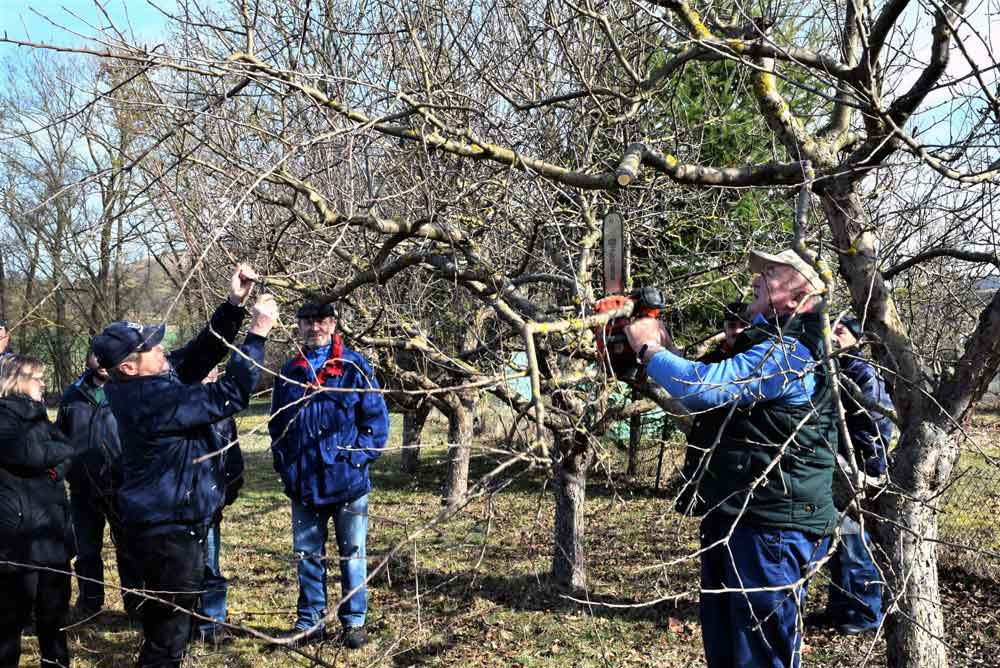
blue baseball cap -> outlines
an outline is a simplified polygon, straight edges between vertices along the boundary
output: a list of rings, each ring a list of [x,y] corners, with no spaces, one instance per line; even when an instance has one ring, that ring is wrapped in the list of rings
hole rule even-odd
[[[101,368],[110,369],[115,367],[134,352],[148,352],[161,342],[164,336],[166,328],[165,324],[145,326],[141,324],[128,321],[115,321],[110,324],[99,334],[93,338],[91,347]]]
[[[864,335],[860,320],[854,317],[849,316],[841,319],[840,324],[850,331],[854,337],[860,341]]]

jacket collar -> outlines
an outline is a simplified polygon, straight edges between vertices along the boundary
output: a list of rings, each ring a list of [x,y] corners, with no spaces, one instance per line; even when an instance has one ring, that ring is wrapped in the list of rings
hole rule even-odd
[[[0,406],[17,416],[18,418],[26,420],[33,420],[45,414],[45,406],[42,402],[38,402],[24,395],[10,395],[0,399]]]
[[[72,387],[91,403],[97,407],[108,402],[102,387],[98,387],[93,381],[93,370],[88,370],[73,382]]]
[[[314,370],[302,351],[292,360],[291,369],[300,370],[312,387],[319,387],[325,385],[326,380],[333,377],[343,376],[343,345],[342,338],[339,333],[335,333],[332,340],[327,357],[318,370]]]

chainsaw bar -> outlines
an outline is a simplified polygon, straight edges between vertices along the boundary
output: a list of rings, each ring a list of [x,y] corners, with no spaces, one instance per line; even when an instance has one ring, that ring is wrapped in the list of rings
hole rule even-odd
[[[604,216],[602,230],[604,295],[622,294],[626,286],[626,242],[623,215],[613,211]]]

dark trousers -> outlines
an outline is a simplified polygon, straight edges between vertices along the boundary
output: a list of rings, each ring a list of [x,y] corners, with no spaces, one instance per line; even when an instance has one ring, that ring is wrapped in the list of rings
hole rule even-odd
[[[196,608],[202,586],[205,563],[205,528],[201,527],[192,530],[149,536],[136,536],[129,541],[140,565],[147,595],[172,603],[181,609],[150,599],[144,600],[140,606],[143,634],[143,639],[138,660],[139,667],[180,667],[191,631],[190,611]]]
[[[59,567],[62,573],[40,570],[19,569],[12,573],[0,573],[0,664],[0,668],[16,668],[20,659],[22,629],[28,622],[33,610],[43,668],[68,668],[70,661],[65,628],[71,592],[70,566],[68,562],[63,566]]]
[[[822,558],[828,549],[829,538],[810,536],[800,531],[762,527],[741,523],[732,526],[735,518],[713,514],[706,517],[701,524],[701,544],[704,549],[720,541],[725,541],[701,554],[701,582],[700,615],[706,659],[709,668],[734,668],[748,666],[756,668],[799,668],[801,659],[801,628],[800,611],[805,606],[806,584],[796,585],[814,562]]]
[[[77,545],[77,557],[75,563],[75,571],[78,577],[79,595],[76,602],[77,607],[94,612],[103,607],[105,603],[103,549],[105,524],[109,525],[112,540],[115,546],[120,583],[122,587],[133,590],[142,589],[142,578],[139,565],[131,555],[125,540],[124,529],[109,506],[86,494],[73,493],[71,497],[71,509]],[[142,599],[136,594],[123,592],[122,596],[124,607],[130,618],[138,616],[137,608]]]
[[[829,560],[830,576],[829,594],[826,611],[835,625],[852,624],[865,629],[873,629],[880,626],[883,618],[882,603],[881,576],[870,555],[868,547],[873,543],[867,532],[862,533],[859,525],[852,518],[844,517],[842,541],[833,557]]]

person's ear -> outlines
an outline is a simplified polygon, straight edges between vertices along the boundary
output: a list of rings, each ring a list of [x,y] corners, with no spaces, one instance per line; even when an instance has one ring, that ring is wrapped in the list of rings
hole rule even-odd
[[[135,362],[127,360],[122,362],[116,367],[119,372],[123,375],[132,376],[137,374],[137,367]]]

